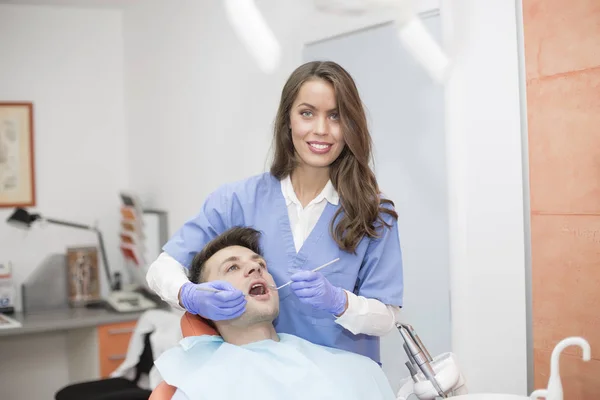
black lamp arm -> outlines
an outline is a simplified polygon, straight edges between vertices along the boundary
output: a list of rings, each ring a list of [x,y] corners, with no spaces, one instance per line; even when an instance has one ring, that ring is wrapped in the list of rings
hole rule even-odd
[[[87,225],[75,223],[49,218],[43,218],[43,220],[49,223],[65,226],[71,227],[88,230],[97,230],[95,227]]]

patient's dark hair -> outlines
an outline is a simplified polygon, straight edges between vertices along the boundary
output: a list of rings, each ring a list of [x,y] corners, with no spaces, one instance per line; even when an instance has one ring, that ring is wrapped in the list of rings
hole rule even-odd
[[[219,251],[232,246],[239,246],[247,248],[257,254],[263,256],[259,245],[260,239],[260,232],[250,227],[234,227],[224,232],[209,242],[200,252],[196,254],[191,264],[190,271],[190,281],[194,283],[200,283],[204,282],[203,274],[206,261]]]

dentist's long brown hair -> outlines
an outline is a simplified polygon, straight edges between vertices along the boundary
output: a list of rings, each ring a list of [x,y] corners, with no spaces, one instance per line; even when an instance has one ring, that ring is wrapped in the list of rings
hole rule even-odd
[[[330,228],[332,236],[340,248],[353,253],[361,239],[366,235],[370,237],[379,237],[381,225],[389,226],[383,219],[381,213],[388,214],[397,220],[398,216],[394,210],[392,201],[382,198],[375,176],[369,165],[372,152],[372,141],[368,128],[364,108],[353,79],[341,66],[333,62],[316,62],[307,63],[297,68],[291,75],[283,88],[279,107],[274,124],[274,156],[270,171],[277,179],[282,179],[290,175],[298,163],[291,136],[290,123],[290,110],[302,85],[311,79],[321,79],[332,84],[334,88],[342,132],[346,144],[341,154],[330,166],[330,178],[340,197],[341,206],[332,221]]]

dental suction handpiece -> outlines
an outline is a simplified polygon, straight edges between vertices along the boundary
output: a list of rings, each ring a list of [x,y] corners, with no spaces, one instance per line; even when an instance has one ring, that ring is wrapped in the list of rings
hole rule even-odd
[[[408,352],[412,355],[412,359],[414,359],[416,364],[423,373],[429,382],[430,381],[439,396],[443,398],[447,398],[446,393],[441,388],[438,381],[435,377],[435,373],[430,363],[429,354],[422,344],[419,346],[405,325],[397,323],[396,325],[408,349]]]
[[[415,367],[418,365],[415,359],[409,349],[407,344],[405,343],[403,343],[403,347],[409,359],[409,363],[414,367]]]
[[[409,370],[413,382],[417,382],[418,380],[417,376],[418,372],[415,366],[409,361],[408,360],[405,364],[406,366]]]
[[[420,338],[416,333],[416,332],[412,326],[408,324],[403,324],[403,326],[408,332],[416,343],[418,347],[422,350],[426,358],[429,362],[430,362],[434,361],[427,349],[422,342]]]

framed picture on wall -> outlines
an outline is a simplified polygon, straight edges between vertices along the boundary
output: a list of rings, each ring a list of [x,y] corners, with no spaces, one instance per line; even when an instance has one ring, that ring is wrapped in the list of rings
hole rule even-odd
[[[31,207],[36,205],[35,188],[34,132],[33,117],[33,104],[24,102],[0,102],[0,207]]]

